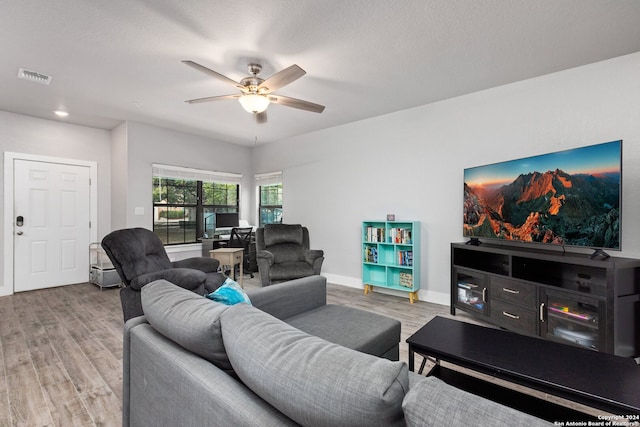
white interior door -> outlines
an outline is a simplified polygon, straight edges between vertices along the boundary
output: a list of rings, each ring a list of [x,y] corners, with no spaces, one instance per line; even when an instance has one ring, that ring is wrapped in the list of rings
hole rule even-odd
[[[83,282],[88,280],[90,232],[90,168],[84,166],[14,159],[14,291],[18,292]]]

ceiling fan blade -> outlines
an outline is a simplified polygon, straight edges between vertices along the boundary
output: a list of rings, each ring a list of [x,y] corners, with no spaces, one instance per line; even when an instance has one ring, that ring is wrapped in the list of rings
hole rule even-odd
[[[267,122],[267,115],[266,111],[264,111],[260,113],[254,113],[254,116],[257,124],[262,124]]]
[[[313,112],[319,113],[324,112],[325,106],[306,101],[288,97],[273,94],[268,96],[270,102],[290,107]]]
[[[236,99],[240,97],[242,95],[240,94],[235,94],[233,95],[227,95],[217,96],[207,97],[189,100],[185,101],[186,103],[190,103],[190,104],[206,102],[222,100]]]
[[[295,64],[273,75],[263,82],[258,86],[258,91],[266,88],[268,94],[286,85],[291,83],[306,74],[306,71],[305,71],[297,65]]]
[[[244,87],[239,83],[230,78],[208,68],[204,66],[189,60],[183,60],[182,62],[191,67],[202,72],[225,82],[235,87],[243,89]]]

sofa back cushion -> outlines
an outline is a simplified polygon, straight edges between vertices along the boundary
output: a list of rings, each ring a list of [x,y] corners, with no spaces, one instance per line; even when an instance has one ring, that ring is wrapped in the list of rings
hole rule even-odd
[[[326,287],[326,280],[325,276],[315,275],[280,283],[276,286],[269,286],[258,288],[248,289],[246,293],[249,297],[253,305],[263,311],[279,319],[284,320],[290,317],[316,309],[327,304],[326,296],[327,292]]]
[[[405,362],[395,362],[358,352],[307,334],[251,306],[240,304],[230,308],[221,315],[222,334],[229,359],[238,377],[261,398],[301,425],[314,426],[326,425],[337,426],[405,426],[401,405],[408,387],[408,371]]]
[[[141,290],[141,299],[143,311],[150,325],[163,335],[190,351],[213,363],[221,369],[229,373],[234,372],[227,356],[222,338],[220,322],[220,316],[229,306],[212,301],[195,293],[179,287],[165,280],[159,280],[144,286]]]
[[[404,414],[408,427],[420,427],[430,425],[472,425],[527,427],[539,427],[552,425],[540,419],[484,398],[472,394],[452,386],[435,377],[427,377],[413,384],[403,403]]]

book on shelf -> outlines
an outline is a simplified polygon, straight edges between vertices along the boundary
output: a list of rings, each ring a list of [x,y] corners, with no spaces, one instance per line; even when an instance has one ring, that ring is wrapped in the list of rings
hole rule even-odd
[[[367,226],[367,230],[366,241],[371,242],[385,242],[385,228],[371,226]]]
[[[413,264],[413,251],[409,250],[402,250],[398,251],[398,265],[405,266],[412,266]]]
[[[366,229],[366,234],[365,239],[369,242],[375,242],[401,244],[413,244],[412,235],[412,230],[408,228],[391,228],[387,230],[383,227],[377,227],[369,224]]]
[[[378,249],[375,247],[366,247],[364,251],[364,261],[370,263],[378,263]]]
[[[404,287],[412,288],[413,286],[413,277],[412,273],[402,272],[400,273],[399,274],[399,284]]]
[[[393,228],[388,231],[390,231],[390,235],[389,237],[390,243],[403,244],[412,244],[412,229],[397,228]]]

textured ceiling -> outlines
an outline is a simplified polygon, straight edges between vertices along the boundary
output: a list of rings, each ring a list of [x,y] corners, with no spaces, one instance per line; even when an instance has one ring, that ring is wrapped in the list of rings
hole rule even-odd
[[[319,0],[216,1],[212,0],[121,0],[99,1],[73,0],[2,0],[0,18],[0,110],[57,120],[51,110],[66,109],[71,115],[64,121],[109,129],[128,119],[245,145],[268,142],[437,101],[626,54],[640,51],[640,0]],[[326,105],[321,115],[272,104],[268,110],[269,123],[257,125],[235,100],[196,104],[184,103],[187,99],[236,93],[234,88],[180,63],[187,58],[237,80],[247,76],[247,63],[261,62],[263,79],[295,63],[308,74],[275,93]],[[49,86],[16,79],[20,67],[54,76]]]

